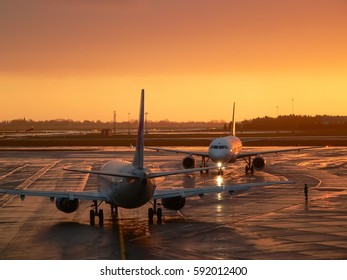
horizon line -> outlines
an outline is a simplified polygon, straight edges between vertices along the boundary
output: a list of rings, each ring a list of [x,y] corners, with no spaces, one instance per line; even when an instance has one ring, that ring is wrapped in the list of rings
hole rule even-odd
[[[92,122],[111,123],[115,122],[111,120],[107,121],[97,120],[89,120],[87,119],[83,120],[56,118],[58,119],[35,120],[28,118],[25,117],[21,118],[17,118],[9,120],[0,120],[0,123],[7,122],[17,121],[34,122],[47,122],[51,121],[62,122],[70,121],[73,122]],[[331,115],[325,114],[321,115],[319,114],[313,115],[291,114],[287,114],[285,115],[279,115],[276,117],[266,115],[261,117],[256,117],[242,120],[237,122],[249,121],[261,118],[265,118],[276,119],[282,117],[328,117],[343,118],[347,118],[347,115]],[[153,123],[165,122],[172,123],[228,123],[232,121],[227,121],[222,119],[218,120],[213,120],[206,121],[200,120],[196,120],[178,121],[166,119],[160,120],[147,120],[148,122]],[[130,119],[130,121],[118,121],[115,123],[133,123],[139,121],[136,119]]]

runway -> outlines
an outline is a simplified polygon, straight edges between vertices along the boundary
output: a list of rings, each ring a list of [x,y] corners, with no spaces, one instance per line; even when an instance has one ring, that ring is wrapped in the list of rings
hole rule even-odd
[[[203,198],[189,198],[180,213],[164,209],[163,224],[147,224],[147,206],[131,210],[119,209],[119,220],[111,220],[109,205],[102,204],[105,214],[105,224],[103,228],[89,226],[89,202],[82,202],[78,210],[70,215],[60,212],[47,198],[28,197],[22,202],[19,197],[0,194],[0,247],[1,259],[252,259],[347,259],[347,182],[347,147],[334,147],[324,149],[264,156],[268,164],[263,171],[258,171],[253,175],[244,175],[244,162],[240,160],[226,169],[223,177],[219,176],[213,171],[209,174],[180,175],[168,177],[157,181],[158,188],[210,186],[220,184],[225,185],[248,182],[283,180],[287,179],[297,181],[295,185],[263,187],[232,195],[226,194],[207,195]],[[63,171],[64,166],[82,169],[92,168],[97,170],[107,161],[113,158],[132,160],[133,149],[127,148],[92,147],[89,149],[63,150],[56,149],[50,150],[0,151],[0,188],[42,189],[47,190],[92,190],[96,188],[96,175],[80,174]],[[145,162],[147,166],[164,170],[181,168],[182,155],[145,151]],[[309,199],[305,202],[303,186],[306,182],[309,187]],[[274,147],[257,147],[252,149],[273,149]]]

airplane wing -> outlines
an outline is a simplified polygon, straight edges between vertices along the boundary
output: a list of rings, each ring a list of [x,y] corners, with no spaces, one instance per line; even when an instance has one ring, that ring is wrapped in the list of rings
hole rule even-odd
[[[9,189],[0,189],[0,193],[7,194],[15,195],[19,195],[23,201],[26,195],[27,196],[34,196],[49,197],[50,199],[57,198],[67,198],[70,200],[78,199],[83,200],[102,200],[106,202],[107,198],[103,193],[99,192],[89,192],[57,191],[51,191],[31,190]]]
[[[178,153],[190,155],[194,155],[204,157],[209,157],[209,156],[208,152],[190,151],[186,150],[172,149],[163,148],[153,147],[144,147],[147,149],[158,151],[163,151],[177,153],[178,155]],[[243,143],[259,141],[259,139],[248,139],[246,140],[242,140]]]
[[[209,157],[209,154],[207,152],[189,151],[185,150],[169,149],[164,148],[150,147],[144,147],[147,149],[158,151],[163,151],[177,153],[181,153],[189,155],[193,155],[205,157]]]
[[[293,181],[279,181],[275,182],[267,182],[251,183],[241,184],[229,186],[215,186],[211,187],[193,188],[186,188],[166,189],[160,190],[156,189],[153,196],[153,199],[159,199],[175,197],[181,197],[202,196],[209,193],[216,193],[227,192],[231,193],[235,191],[247,190],[251,188],[256,187],[275,185],[292,184],[296,183]]]
[[[319,148],[323,148],[325,146],[313,146],[309,147],[299,147],[287,149],[271,150],[263,151],[259,151],[243,152],[238,154],[237,157],[238,158],[243,158],[252,156],[256,156],[265,154],[276,153],[283,153],[293,151],[297,151],[299,152],[303,150],[306,150]]]

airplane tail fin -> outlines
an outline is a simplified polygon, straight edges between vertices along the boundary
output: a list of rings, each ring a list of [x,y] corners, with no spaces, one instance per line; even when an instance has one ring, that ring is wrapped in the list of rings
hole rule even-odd
[[[136,167],[140,169],[143,169],[144,165],[144,89],[142,89],[141,94],[140,109],[138,127],[137,134],[136,149],[132,164]]]
[[[235,116],[235,101],[233,104],[233,108],[232,123],[232,136],[236,136],[236,132],[235,127],[236,127]]]

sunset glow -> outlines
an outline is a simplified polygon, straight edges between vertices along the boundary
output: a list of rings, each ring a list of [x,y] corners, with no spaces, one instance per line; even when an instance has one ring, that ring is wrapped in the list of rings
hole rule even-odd
[[[111,121],[115,109],[120,122],[127,120],[129,111],[133,118],[137,118],[140,91],[143,87],[146,92],[146,110],[151,120],[201,121],[220,120],[230,120],[232,103],[237,102],[237,120],[281,114],[315,114],[347,115],[347,2],[342,0],[305,0],[301,1],[251,0],[219,0],[215,1],[201,0],[184,1],[148,0],[119,1],[103,0],[30,0],[0,0],[0,90],[1,94],[0,121],[26,117],[33,120],[56,119],[94,120]]]

